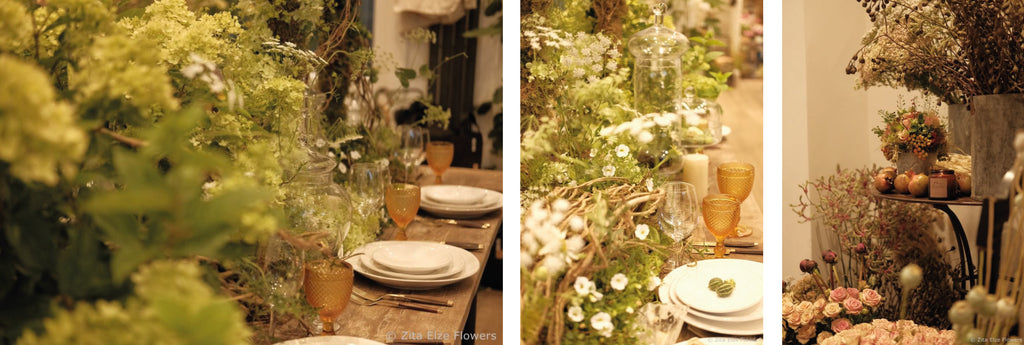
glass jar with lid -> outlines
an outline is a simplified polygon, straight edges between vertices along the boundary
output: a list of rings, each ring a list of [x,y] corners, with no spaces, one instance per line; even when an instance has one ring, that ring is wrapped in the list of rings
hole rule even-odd
[[[714,145],[720,142],[723,136],[722,125],[722,107],[717,103],[707,99],[697,97],[693,86],[686,88],[683,99],[679,107],[682,123],[679,134],[679,142],[682,147],[700,147]]]
[[[318,157],[314,156],[305,164],[292,182],[295,189],[292,193],[293,197],[290,203],[299,210],[293,216],[291,221],[293,226],[304,232],[322,232],[328,236],[323,241],[341,257],[344,253],[343,243],[351,227],[353,210],[351,198],[346,190],[333,181],[333,173],[337,165],[335,161],[328,157]]]
[[[683,91],[682,84],[683,80],[682,55],[689,47],[689,41],[684,35],[663,25],[663,17],[666,7],[665,3],[657,3],[652,8],[654,15],[654,24],[650,27],[636,33],[628,40],[628,49],[634,58],[633,79],[635,103],[634,108],[642,114],[666,112],[675,112],[681,100]]]

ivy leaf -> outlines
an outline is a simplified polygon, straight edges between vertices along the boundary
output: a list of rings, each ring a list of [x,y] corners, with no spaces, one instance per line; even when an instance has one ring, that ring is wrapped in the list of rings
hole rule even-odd
[[[409,88],[409,80],[416,78],[416,71],[406,68],[397,68],[395,72],[396,77],[398,78],[401,85],[405,88]]]

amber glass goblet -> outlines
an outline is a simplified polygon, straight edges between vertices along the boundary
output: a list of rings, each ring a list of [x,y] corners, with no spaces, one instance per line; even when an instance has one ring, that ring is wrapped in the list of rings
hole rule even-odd
[[[733,232],[740,219],[740,201],[731,195],[725,194],[709,194],[703,199],[702,206],[702,214],[706,225],[708,229],[716,239],[715,254],[715,258],[723,258],[725,254],[726,250],[724,243],[725,238]]]
[[[342,312],[348,304],[352,294],[354,274],[351,265],[346,262],[335,260],[322,260],[309,261],[305,266],[305,276],[303,282],[307,302],[317,310],[323,324],[323,335],[334,335],[334,321]]]
[[[406,228],[414,219],[419,207],[420,201],[420,189],[417,185],[395,183],[388,186],[385,191],[385,201],[389,216],[395,221],[399,228],[393,238],[395,240],[407,240]]]
[[[753,186],[755,173],[753,165],[748,163],[734,162],[720,164],[717,168],[717,181],[720,192],[734,197],[742,203],[750,194]],[[741,231],[741,226],[737,226],[735,230],[731,235],[738,235]]]
[[[454,146],[452,142],[438,141],[430,141],[427,146],[427,163],[436,175],[436,184],[442,184],[442,174],[451,166],[454,155]]]

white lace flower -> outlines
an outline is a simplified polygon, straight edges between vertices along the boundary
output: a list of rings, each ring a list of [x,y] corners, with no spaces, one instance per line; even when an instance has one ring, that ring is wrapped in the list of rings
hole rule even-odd
[[[635,312],[635,311],[632,307],[628,307],[624,310],[629,314],[631,314]]]
[[[574,322],[579,322],[583,321],[585,317],[582,308],[578,306],[572,306],[568,308],[567,315],[569,319]]]
[[[616,128],[614,127],[604,127],[599,131],[599,135],[602,136],[607,136],[612,133],[612,131]]]
[[[650,277],[648,281],[647,288],[650,292],[658,288],[662,283],[661,279],[658,276],[654,275]]]
[[[574,284],[574,288],[576,292],[580,295],[585,295],[589,293],[594,285],[588,278],[580,276],[576,280]]]
[[[607,177],[611,177],[615,175],[616,168],[614,166],[608,165],[607,164],[602,170],[604,176]]]
[[[638,226],[637,224],[635,231],[635,235],[638,239],[643,240],[645,240],[648,236],[650,232],[650,227],[646,224],[639,224]]]
[[[557,199],[552,205],[553,210],[557,212],[563,213],[569,210],[571,203],[568,201],[564,199]]]
[[[629,153],[630,150],[629,147],[623,144],[621,144],[617,146],[615,150],[617,158],[618,157],[626,157]]]
[[[337,170],[338,169],[340,173],[345,174],[346,174],[348,170],[347,166],[344,165],[346,164],[338,164]]]
[[[653,134],[648,131],[644,131],[638,135],[637,138],[638,142],[645,144],[651,142],[654,138]]]
[[[582,231],[584,228],[586,224],[585,225],[585,220],[581,217],[577,215],[575,215],[570,218],[569,222],[569,226],[571,230],[578,231]]]
[[[610,282],[611,287],[616,290],[620,291],[624,290],[628,283],[628,279],[625,275],[621,273],[616,273],[612,278]]]
[[[589,299],[590,301],[595,303],[603,299],[603,294],[599,292],[593,290],[589,297]]]

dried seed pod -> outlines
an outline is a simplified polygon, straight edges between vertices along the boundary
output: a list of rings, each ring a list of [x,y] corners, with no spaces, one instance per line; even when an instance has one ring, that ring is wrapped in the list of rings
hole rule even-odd
[[[717,290],[717,288],[724,284],[724,282],[721,278],[715,277],[710,280],[708,284],[708,288],[711,290]]]
[[[731,284],[723,284],[720,286],[715,290],[719,298],[720,297],[727,297],[732,294],[735,288],[735,283]]]

